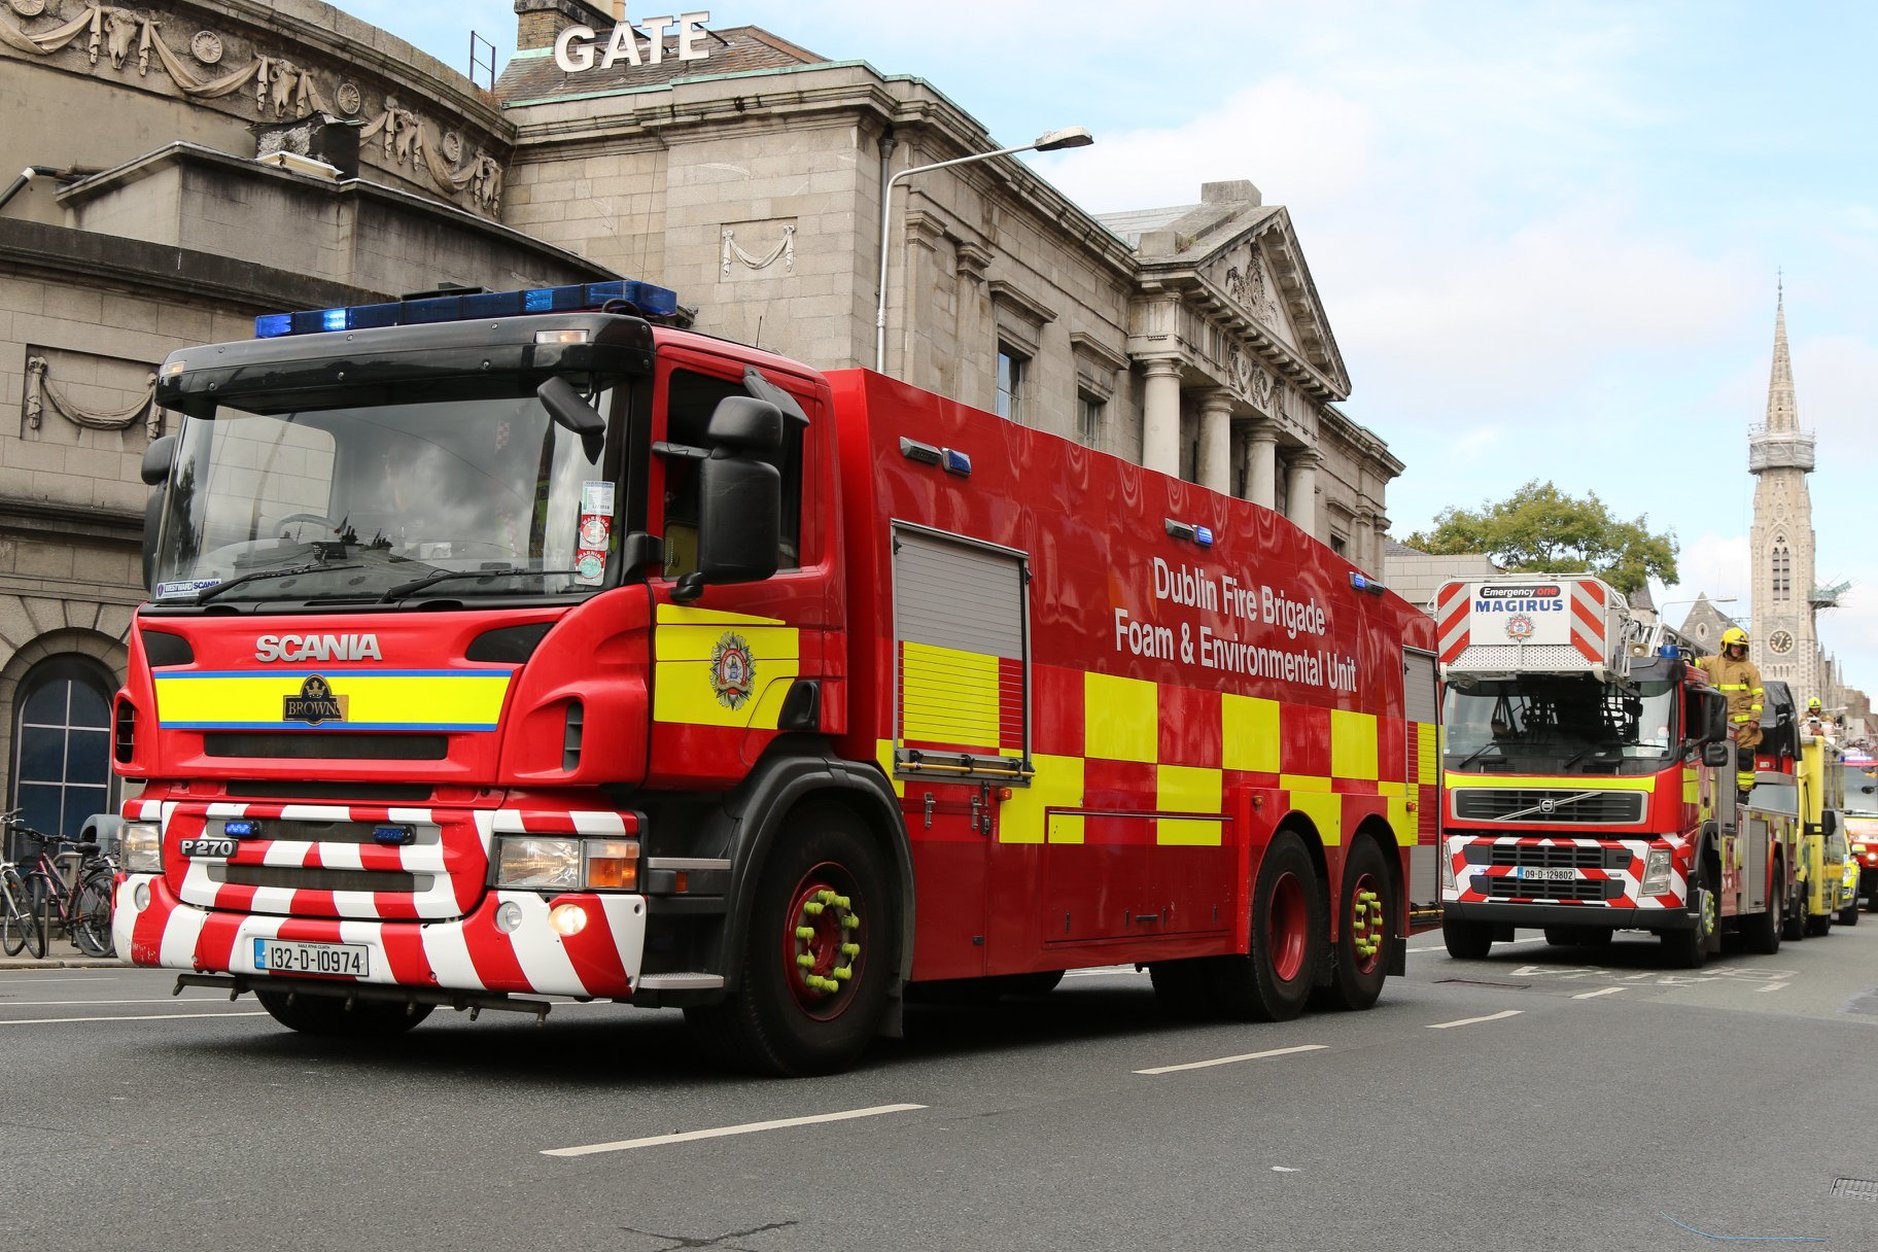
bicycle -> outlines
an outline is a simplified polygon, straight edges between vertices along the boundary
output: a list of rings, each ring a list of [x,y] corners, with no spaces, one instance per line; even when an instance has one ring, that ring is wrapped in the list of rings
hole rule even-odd
[[[82,843],[46,835],[23,824],[17,810],[4,816],[8,831],[39,842],[41,848],[22,873],[16,868],[34,924],[28,926],[23,945],[38,959],[44,957],[55,923],[85,955],[99,957],[111,955],[113,947],[111,928],[115,867],[97,843]]]
[[[43,932],[32,909],[26,884],[16,864],[11,861],[0,861],[0,947],[7,956],[15,956],[30,945],[35,959],[43,958],[45,950]]]

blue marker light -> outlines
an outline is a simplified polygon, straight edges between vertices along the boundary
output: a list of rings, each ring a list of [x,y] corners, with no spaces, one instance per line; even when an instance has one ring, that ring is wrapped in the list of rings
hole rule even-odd
[[[372,833],[373,842],[381,846],[401,846],[414,842],[414,832],[409,826],[383,824],[374,826]]]
[[[226,837],[239,839],[255,837],[259,832],[259,823],[249,819],[229,819],[223,822],[223,833]]]
[[[257,316],[256,321],[256,338],[282,337],[293,332],[293,314],[282,313]]]
[[[972,463],[969,454],[950,448],[942,448],[943,468],[946,472],[963,477],[969,477],[972,472]]]
[[[1197,526],[1194,529],[1194,541],[1201,546],[1212,546],[1214,539],[1213,533],[1209,527]]]

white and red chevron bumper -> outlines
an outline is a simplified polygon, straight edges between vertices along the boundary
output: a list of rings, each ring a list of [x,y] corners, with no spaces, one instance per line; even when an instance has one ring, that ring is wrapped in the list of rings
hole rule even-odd
[[[576,891],[548,898],[527,891],[491,891],[471,915],[448,921],[391,921],[278,917],[216,911],[179,902],[160,875],[128,875],[119,886],[113,928],[117,949],[135,964],[185,970],[268,976],[254,964],[256,938],[362,945],[367,951],[365,982],[425,989],[545,994],[625,999],[637,983],[644,943],[646,908],[644,896]],[[583,908],[587,923],[575,935],[563,936],[549,923],[550,910],[565,903]],[[513,909],[499,924],[498,913],[510,904]]]

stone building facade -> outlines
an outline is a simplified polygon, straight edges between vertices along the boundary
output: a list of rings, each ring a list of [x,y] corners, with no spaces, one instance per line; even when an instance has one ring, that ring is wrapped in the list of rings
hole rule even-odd
[[[0,169],[34,172],[0,191],[0,513],[0,751],[7,804],[24,803],[35,826],[63,829],[120,799],[105,767],[109,694],[124,673],[128,622],[142,595],[140,456],[171,419],[151,405],[153,370],[173,347],[249,336],[256,313],[390,299],[448,284],[504,289],[625,275],[675,288],[698,328],[831,367],[874,364],[885,236],[885,370],[911,382],[1278,509],[1373,573],[1381,569],[1387,483],[1403,469],[1382,441],[1338,410],[1351,384],[1288,215],[1246,182],[1206,183],[1193,204],[1100,217],[1084,212],[1013,156],[997,156],[906,177],[886,196],[893,174],[1000,148],[978,122],[924,80],[830,60],[757,28],[671,30],[606,49],[613,16],[580,0],[517,0],[518,48],[492,94],[392,37],[314,0],[158,0],[135,10],[77,0],[0,2],[0,77],[9,87]],[[591,70],[564,70],[554,44],[576,25],[598,32]]]

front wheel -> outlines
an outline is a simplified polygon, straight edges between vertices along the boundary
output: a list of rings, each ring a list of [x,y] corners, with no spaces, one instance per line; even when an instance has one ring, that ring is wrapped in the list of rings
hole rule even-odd
[[[846,809],[822,808],[792,817],[771,848],[760,871],[733,996],[724,1003],[686,1009],[687,1018],[706,1045],[736,1067],[779,1077],[831,1073],[853,1064],[876,1033],[886,1009],[889,988],[897,966],[899,923],[884,850]]]
[[[1690,929],[1663,933],[1662,941],[1669,963],[1674,967],[1691,969],[1698,968],[1704,963],[1710,942],[1719,924],[1719,908],[1717,899],[1709,886],[1707,868],[1701,868],[1694,874],[1690,885],[1695,899],[1696,925]]]
[[[106,957],[112,955],[112,881],[107,874],[94,874],[80,885],[75,897],[71,933],[75,946],[88,957]]]
[[[1742,933],[1747,951],[1763,955],[1773,955],[1779,951],[1784,929],[1782,913],[1782,894],[1777,892],[1770,892],[1767,910],[1752,917],[1743,924]]]
[[[1856,926],[1859,921],[1859,906],[1855,895],[1845,906],[1840,909],[1837,915],[1838,924],[1845,926]]]
[[[1290,1021],[1302,1012],[1312,991],[1323,950],[1326,927],[1323,892],[1312,857],[1296,832],[1280,831],[1268,845],[1255,880],[1251,916],[1251,951],[1245,956],[1222,957],[1208,966],[1212,1004],[1228,1017],[1264,1021]]]
[[[349,1003],[344,997],[299,994],[291,990],[257,989],[255,994],[264,1009],[279,1023],[298,1032],[320,1036],[364,1039],[385,1038],[408,1032],[431,1014],[433,1006],[426,1004],[405,1004],[389,1001],[358,999]]]
[[[1443,919],[1442,930],[1444,944],[1451,958],[1470,960],[1484,959],[1489,953],[1492,942],[1492,927],[1488,923],[1458,919]]]
[[[16,956],[24,949],[28,941],[28,931],[33,928],[33,919],[30,911],[25,883],[16,868],[8,865],[0,874],[0,945],[6,956]]]
[[[1395,903],[1386,858],[1373,841],[1362,837],[1352,848],[1345,864],[1337,915],[1339,933],[1332,949],[1332,982],[1328,987],[1318,988],[1312,1000],[1323,1007],[1349,1011],[1369,1009],[1379,998],[1387,979],[1387,946],[1392,933]]]

